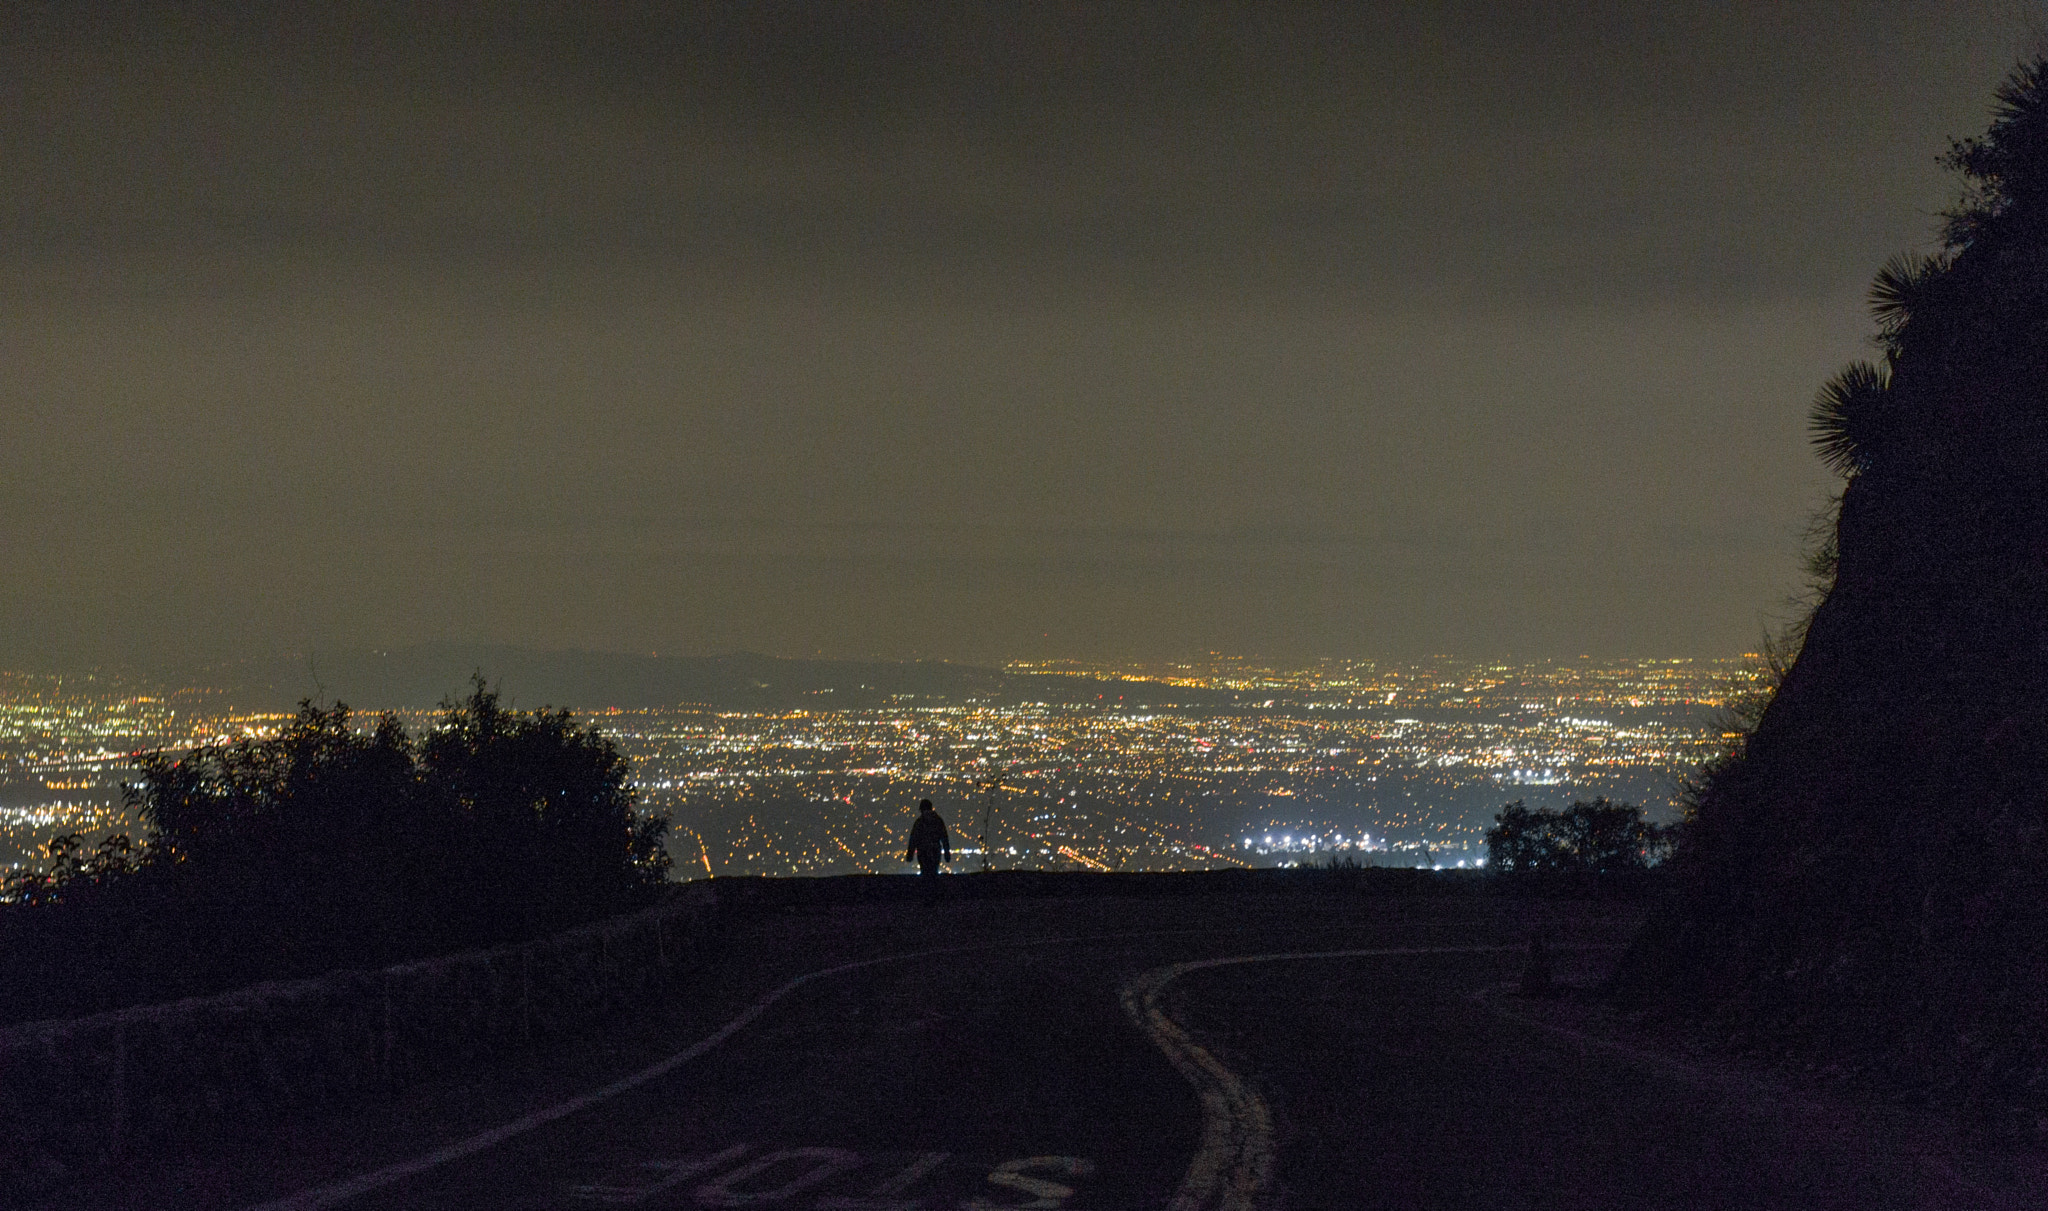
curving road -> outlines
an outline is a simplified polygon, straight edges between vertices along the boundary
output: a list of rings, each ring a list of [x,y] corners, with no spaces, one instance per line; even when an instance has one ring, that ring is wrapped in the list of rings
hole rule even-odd
[[[149,1163],[59,1196],[48,1207],[379,1208],[763,1207],[829,1211],[987,1211],[1007,1207],[1243,1211],[1267,1207],[1967,1207],[2015,1205],[2013,1176],[1967,1171],[1864,1120],[1819,1112],[1558,1028],[1496,993],[1517,971],[1516,946],[1533,930],[1564,951],[1598,956],[1630,925],[1608,909],[1478,899],[1244,894],[1203,900],[1047,900],[813,909],[749,925],[692,998],[562,1054],[420,1091],[397,1106],[280,1132],[224,1155]]]

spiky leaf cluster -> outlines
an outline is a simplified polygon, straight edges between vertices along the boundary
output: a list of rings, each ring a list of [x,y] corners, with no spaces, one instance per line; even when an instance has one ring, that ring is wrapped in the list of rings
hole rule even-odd
[[[1941,281],[1953,263],[1948,255],[1925,256],[1908,252],[1891,257],[1874,277],[1868,296],[1870,310],[1879,327],[1878,340],[1889,356],[1896,357],[1903,349],[1903,339],[1910,320],[1917,314],[1935,310]]]
[[[1885,441],[1891,400],[1889,374],[1885,367],[1859,361],[1846,367],[1820,389],[1810,414],[1809,427],[1818,455],[1832,469],[1846,476],[1868,469]]]
[[[1820,459],[1845,476],[1857,476],[1885,463],[1901,450],[1947,448],[1955,457],[1998,456],[2024,460],[2033,445],[2048,438],[2048,421],[2036,392],[2016,389],[2048,368],[2048,226],[2048,58],[2018,67],[1997,92],[1993,123],[1983,136],[1954,142],[1945,163],[1966,178],[1963,198],[1945,216],[1940,253],[1896,255],[1875,274],[1868,296],[1882,364],[1857,363],[1844,370],[1818,392],[1810,417],[1810,430]],[[1964,429],[1927,411],[1941,399],[1974,400],[1975,418]],[[1916,426],[1926,431],[1915,440],[1905,435]]]
[[[1868,295],[1869,308],[1878,328],[1876,339],[1883,355],[1881,363],[1859,362],[1847,366],[1819,390],[1809,415],[1809,430],[1819,458],[1833,470],[1848,477],[1863,473],[1882,461],[1886,450],[1898,448],[1901,428],[1910,421],[1894,383],[1894,368],[1910,349],[1940,325],[1941,297],[1955,261],[1949,252],[1930,256],[1904,252],[1889,259],[1874,277]]]

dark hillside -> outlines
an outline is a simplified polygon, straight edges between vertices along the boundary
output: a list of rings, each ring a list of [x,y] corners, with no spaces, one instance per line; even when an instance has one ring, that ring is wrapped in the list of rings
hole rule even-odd
[[[2048,555],[2048,61],[2036,61],[2007,80],[1989,134],[1956,145],[1950,161],[1968,183],[1933,259],[1895,258],[1871,289],[1882,364],[1852,366],[1820,393],[1813,424],[1821,455],[1847,476],[1832,543],[1832,583],[1810,620],[1801,650],[1741,752],[1707,779],[1678,868],[1680,891],[1641,936],[1620,981],[1627,992],[1732,1023],[1760,1041],[1906,1077],[1946,1100],[1986,1110],[2048,1109],[2048,1018]]]

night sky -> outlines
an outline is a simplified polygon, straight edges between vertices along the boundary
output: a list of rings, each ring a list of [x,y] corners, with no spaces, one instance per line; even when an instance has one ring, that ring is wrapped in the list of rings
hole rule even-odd
[[[1805,440],[1806,406],[1823,378],[1867,350],[1863,288],[1885,256],[1927,243],[1957,184],[1937,162],[1951,138],[1983,130],[1995,83],[2038,38],[2024,3],[1626,3],[1097,6],[555,4],[6,6],[0,74],[0,663],[160,662],[453,638],[548,648],[995,660],[1037,656],[1731,655],[1752,646],[1800,583],[1802,535],[1833,484]]]

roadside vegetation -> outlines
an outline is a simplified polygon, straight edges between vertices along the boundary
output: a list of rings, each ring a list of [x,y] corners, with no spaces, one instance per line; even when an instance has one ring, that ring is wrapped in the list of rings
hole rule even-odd
[[[665,820],[637,809],[624,758],[595,728],[580,728],[568,711],[511,712],[479,677],[467,699],[449,704],[436,726],[416,740],[388,715],[364,730],[346,706],[305,704],[278,736],[182,752],[144,754],[126,797],[146,830],[142,839],[113,835],[88,852],[75,835],[52,842],[48,864],[9,876],[0,908],[0,1021],[34,1020],[211,993],[264,980],[294,978],[535,937],[650,903],[666,879]]]
[[[1960,1111],[1977,1124],[2048,1136],[2048,1055],[2040,1030],[2048,975],[2048,656],[2048,231],[2048,57],[2019,66],[1999,88],[1989,130],[1954,144],[1946,161],[1964,185],[1932,253],[1897,256],[1876,273],[1869,294],[1877,357],[1849,366],[1819,391],[1810,419],[1817,453],[1844,481],[1813,558],[1814,606],[1773,661],[1776,689],[1739,731],[1738,744],[1689,787],[1692,812],[1671,865],[1672,887],[1624,963],[1614,989],[1630,1002],[1714,1025],[1747,1048],[1858,1076]]]
[[[1486,832],[1489,869],[1502,876],[1639,877],[1669,856],[1676,828],[1651,823],[1640,806],[1600,799],[1574,802],[1568,809],[1529,809],[1521,799],[1506,805],[1496,817],[1496,826]]]

